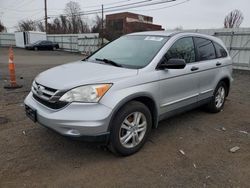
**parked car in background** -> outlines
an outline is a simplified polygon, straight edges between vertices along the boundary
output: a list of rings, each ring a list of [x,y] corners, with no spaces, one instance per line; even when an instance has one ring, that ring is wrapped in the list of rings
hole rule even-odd
[[[121,37],[105,46],[84,60],[52,68],[38,75],[33,82],[31,91],[24,101],[27,115],[33,120],[65,136],[103,141],[107,143],[111,151],[123,155],[129,155],[138,151],[145,143],[150,133],[151,129],[157,127],[159,121],[178,113],[203,105],[213,114],[221,111],[229,93],[232,80],[232,60],[224,44],[220,39],[210,36],[196,33],[174,32],[156,31],[158,32],[148,32],[134,33]]]
[[[40,40],[42,41],[38,41],[32,44],[27,45],[26,44],[25,49],[32,50],[55,50],[59,48],[59,44],[57,43],[55,43],[50,41],[44,40]]]

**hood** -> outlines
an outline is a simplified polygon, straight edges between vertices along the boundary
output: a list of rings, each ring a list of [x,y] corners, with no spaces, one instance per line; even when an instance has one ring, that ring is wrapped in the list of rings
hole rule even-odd
[[[122,78],[133,76],[137,75],[138,70],[134,69],[130,69],[103,64],[89,62],[83,61],[78,62],[70,63],[55,67],[48,70],[39,74],[35,80],[40,84],[52,88],[61,90],[68,89],[82,85],[100,83],[104,83],[106,82],[111,83],[116,80]]]

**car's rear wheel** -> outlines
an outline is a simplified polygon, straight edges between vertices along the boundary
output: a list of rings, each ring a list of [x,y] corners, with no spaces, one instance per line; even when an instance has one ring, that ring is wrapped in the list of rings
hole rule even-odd
[[[227,91],[228,93],[228,88],[224,82],[222,81],[221,83],[220,81],[216,88],[213,95],[212,100],[207,105],[207,107],[206,105],[208,111],[214,113],[220,112],[223,109],[226,97]]]
[[[34,47],[34,50],[37,51],[38,51],[38,47]]]
[[[54,51],[57,49],[55,46],[51,49]]]
[[[141,103],[136,101],[132,101],[127,104],[118,111],[112,123],[109,147],[112,152],[125,156],[130,155],[140,150],[144,144],[151,130],[152,124],[152,119],[151,114],[149,110],[145,105]]]

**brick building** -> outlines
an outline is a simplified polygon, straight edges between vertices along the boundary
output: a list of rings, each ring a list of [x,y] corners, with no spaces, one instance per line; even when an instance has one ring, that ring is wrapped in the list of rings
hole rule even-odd
[[[132,13],[128,12],[124,12],[122,13],[118,13],[114,14],[106,15],[106,26],[105,33],[107,38],[112,40],[113,39],[120,37],[122,35],[134,32],[145,31],[163,30],[162,26],[160,25],[153,24],[153,17],[142,15]]]

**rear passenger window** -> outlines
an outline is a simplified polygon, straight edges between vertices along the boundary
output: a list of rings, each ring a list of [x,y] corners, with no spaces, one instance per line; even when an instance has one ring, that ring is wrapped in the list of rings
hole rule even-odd
[[[188,37],[180,39],[176,42],[175,42],[165,55],[165,57],[167,61],[172,58],[180,59],[184,59],[186,62],[187,63],[195,62],[195,56],[194,45],[192,37]]]
[[[197,48],[199,56],[199,59],[200,61],[207,60],[215,59],[216,57],[215,51],[212,41],[202,38],[199,38],[195,37],[195,41]]]
[[[217,58],[227,57],[227,53],[225,49],[220,45],[214,42],[215,50],[216,50]]]

